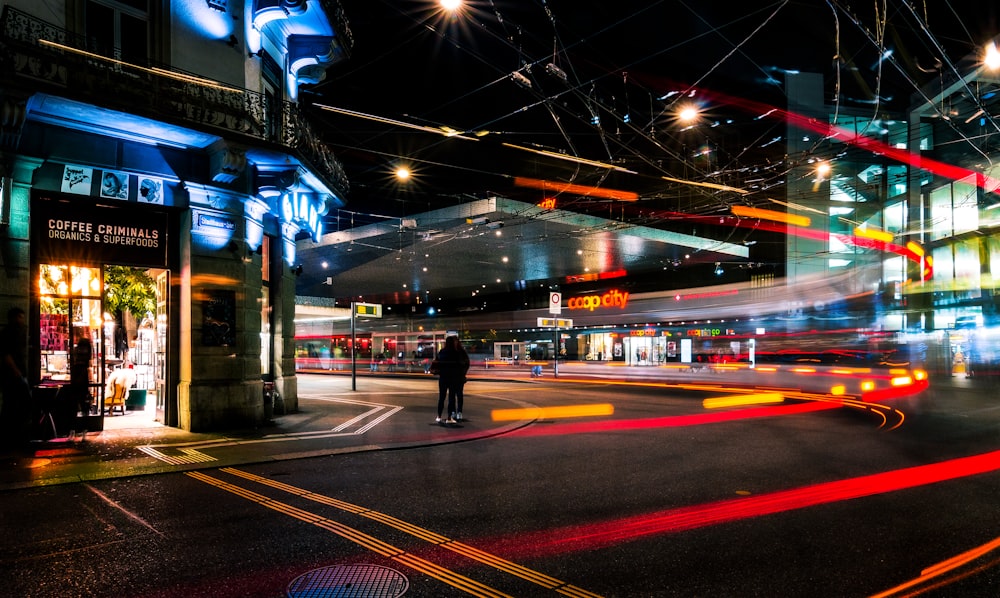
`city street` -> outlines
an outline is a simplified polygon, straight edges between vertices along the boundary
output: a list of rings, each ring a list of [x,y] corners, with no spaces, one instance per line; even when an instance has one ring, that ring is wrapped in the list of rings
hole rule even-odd
[[[436,425],[436,381],[429,377],[362,377],[355,392],[347,376],[303,375],[299,381],[301,420],[320,418],[329,401],[355,401],[357,409],[324,434],[317,428],[276,442],[199,444],[187,447],[208,457],[201,467],[180,466],[173,472],[8,490],[0,494],[0,518],[7,537],[0,551],[0,570],[9,596],[263,597],[298,596],[905,596],[995,596],[1000,588],[996,549],[1000,541],[1000,408],[986,392],[964,392],[965,378],[892,404],[904,415],[902,423],[884,421],[879,412],[805,400],[707,409],[704,400],[734,395],[729,389],[701,390],[644,382],[473,379],[466,388],[465,420],[453,426]],[[514,413],[510,424],[492,421],[494,411],[528,408],[572,408]],[[233,450],[261,451],[241,464]]]

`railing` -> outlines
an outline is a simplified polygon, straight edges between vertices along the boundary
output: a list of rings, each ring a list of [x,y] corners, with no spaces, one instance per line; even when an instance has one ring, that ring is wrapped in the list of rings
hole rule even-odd
[[[343,198],[350,187],[343,167],[318,136],[300,107],[296,103],[271,101],[263,94],[204,79],[196,75],[147,64],[135,64],[123,59],[117,50],[96,47],[93,43],[10,6],[5,6],[0,17],[0,69],[6,81],[17,81],[32,90],[43,90],[96,105],[203,130],[215,131],[236,141],[270,144],[289,150]]]

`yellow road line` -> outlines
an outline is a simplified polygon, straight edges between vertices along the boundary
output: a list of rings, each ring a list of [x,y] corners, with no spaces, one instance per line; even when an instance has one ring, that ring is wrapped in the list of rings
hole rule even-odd
[[[599,595],[566,583],[558,579],[522,566],[420,527],[385,514],[312,492],[264,477],[227,466],[220,471],[290,493],[312,501],[338,508],[378,522],[479,562],[567,596],[583,598],[601,598]]]
[[[199,472],[185,472],[188,476],[251,501],[330,531],[361,546],[437,579],[449,585],[481,598],[514,598],[509,595],[479,582],[436,565],[353,528],[272,499]]]

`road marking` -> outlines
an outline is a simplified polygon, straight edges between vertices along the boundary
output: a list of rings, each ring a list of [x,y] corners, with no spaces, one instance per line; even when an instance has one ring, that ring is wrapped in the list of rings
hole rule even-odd
[[[227,467],[219,470],[226,473],[292,494],[299,497],[373,520],[481,563],[567,596],[582,598],[598,598],[600,596],[555,578],[485,552],[473,547],[438,534],[434,532],[398,519],[392,516],[287,484],[234,468]]]
[[[184,454],[179,456],[169,455],[151,446],[142,446],[137,448],[149,456],[173,465],[200,463],[216,461],[217,459],[192,448],[178,448],[177,450]],[[165,448],[171,445],[160,445]]]
[[[330,430],[323,430],[266,435],[255,439],[225,439],[145,446],[138,447],[140,451],[158,460],[174,465],[210,462],[218,460],[199,451],[204,449],[292,441],[304,439],[315,439],[362,435],[402,410],[402,406],[369,402],[347,399],[333,399],[325,397],[314,399],[330,402],[371,407],[367,411]],[[365,421],[370,420],[365,425],[349,430],[353,426]],[[175,451],[183,455],[169,454]]]
[[[233,484],[218,479],[200,472],[185,472],[188,476],[289,516],[325,529],[356,544],[432,577],[472,595],[484,598],[512,598],[511,596],[491,587],[423,559],[353,528],[340,523],[281,502]]]

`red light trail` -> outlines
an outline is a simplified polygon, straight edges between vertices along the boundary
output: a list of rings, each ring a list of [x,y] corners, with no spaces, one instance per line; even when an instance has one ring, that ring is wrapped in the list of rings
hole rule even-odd
[[[572,526],[520,535],[516,539],[502,544],[521,546],[521,558],[597,549],[656,535],[671,534],[734,521],[893,492],[1000,470],[1000,450],[978,455],[869,475],[757,495],[665,510],[658,512],[597,523]]]
[[[613,420],[559,424],[542,428],[536,426],[524,428],[512,432],[507,436],[540,436],[605,432],[660,428],[695,426],[739,420],[806,413],[841,408],[839,401],[831,403],[811,403],[742,409],[726,412],[716,412],[692,415],[672,416],[643,419]]]

